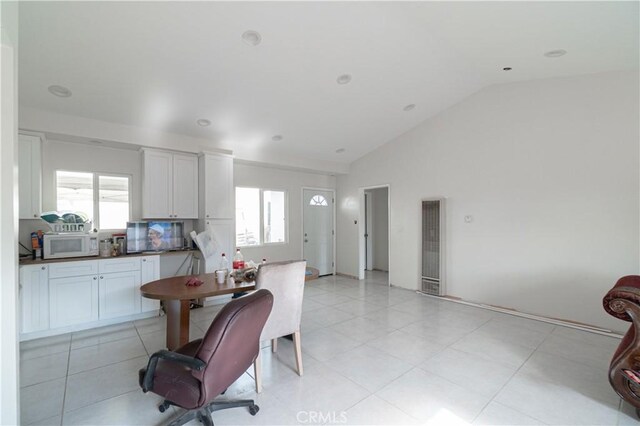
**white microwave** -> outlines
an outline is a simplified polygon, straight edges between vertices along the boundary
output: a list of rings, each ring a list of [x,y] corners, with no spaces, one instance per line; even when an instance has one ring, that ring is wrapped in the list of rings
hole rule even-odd
[[[61,233],[53,234],[44,234],[43,239],[43,258],[48,259],[90,256],[96,256],[99,254],[98,247],[98,233]]]

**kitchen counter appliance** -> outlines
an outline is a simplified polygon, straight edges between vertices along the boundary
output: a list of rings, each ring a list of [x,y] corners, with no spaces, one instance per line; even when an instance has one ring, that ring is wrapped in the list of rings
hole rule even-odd
[[[50,259],[74,257],[95,256],[99,255],[98,238],[98,234],[93,232],[82,233],[77,231],[76,233],[46,233],[43,237],[43,255],[44,259]]]

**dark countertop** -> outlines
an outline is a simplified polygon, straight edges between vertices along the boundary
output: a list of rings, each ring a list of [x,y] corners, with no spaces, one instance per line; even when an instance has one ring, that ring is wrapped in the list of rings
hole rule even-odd
[[[92,260],[102,260],[126,257],[135,257],[159,255],[167,255],[190,254],[196,251],[195,249],[185,249],[183,250],[178,250],[159,252],[150,252],[130,254],[113,257],[87,256],[83,257],[62,258],[56,259],[32,259],[31,257],[25,258],[21,258],[19,261],[19,265],[29,265],[53,263]]]

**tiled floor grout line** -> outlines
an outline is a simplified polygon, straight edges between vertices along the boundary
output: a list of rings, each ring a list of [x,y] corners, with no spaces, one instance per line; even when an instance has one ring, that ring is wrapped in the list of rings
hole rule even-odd
[[[66,397],[68,381],[69,373],[71,358],[71,347],[73,340],[73,336],[72,334],[69,343],[69,349],[68,353],[67,366],[65,378],[65,383],[63,393],[63,397],[60,416],[61,416],[60,421],[60,425],[62,425],[64,420],[64,409],[66,401]]]
[[[510,381],[513,377],[533,354],[538,349],[536,348],[543,343],[541,341],[534,349],[529,356],[518,368],[510,377],[504,384],[489,400],[482,408],[474,418],[474,422],[477,417],[481,415],[484,410],[494,399],[497,395]],[[443,344],[444,348],[440,350],[426,358],[423,362],[429,361],[428,359],[432,358],[446,349],[451,347],[457,342],[466,337],[480,328],[489,322],[494,318],[492,317],[488,318],[488,319],[481,323],[475,328],[471,330],[463,335],[458,339],[448,345],[444,345]],[[411,371],[417,368],[418,369],[424,371],[419,365],[412,365],[412,368],[397,377],[393,380],[386,384],[383,388],[390,385],[401,378],[407,374]],[[363,400],[367,398],[372,395],[374,395],[384,400],[405,414],[412,418],[415,418],[391,402],[386,400],[380,396],[379,397],[376,393],[379,391],[375,391],[365,398]],[[456,386],[460,386],[460,385],[452,381],[447,378],[437,374],[435,375],[439,377]],[[412,323],[410,324],[414,324],[419,322],[423,322],[423,318]],[[342,354],[337,354],[327,360],[328,361]],[[386,354],[400,360],[405,361],[390,354]],[[333,330],[336,332],[342,334],[337,330]],[[388,306],[387,309],[391,309],[391,306]],[[396,328],[395,331],[400,330],[399,328]],[[359,346],[367,345],[367,341],[363,345]],[[426,372],[430,374],[434,374],[435,373]],[[337,370],[336,373],[341,374]],[[552,332],[547,333],[550,335]],[[473,353],[469,355],[474,355]],[[353,405],[354,407],[357,403]],[[349,350],[356,349],[354,348]],[[347,377],[343,376],[344,377],[348,379]],[[516,411],[520,412],[517,409]],[[350,320],[346,320],[345,322]],[[405,302],[400,302],[403,303]],[[333,326],[328,326],[331,327]],[[507,407],[510,408],[512,407]]]
[[[93,371],[103,368],[119,364],[120,363],[133,360],[139,358],[144,357],[148,357],[148,355],[144,354],[142,355],[134,356],[130,358],[123,359],[113,362],[88,369],[70,374],[69,373],[67,377],[72,376],[70,377],[76,376],[80,374],[84,374]],[[144,344],[143,347],[144,349]],[[146,348],[145,351],[146,353]]]
[[[362,319],[376,323],[386,327],[384,321],[379,322],[364,317],[372,312],[365,312],[361,315],[354,315],[350,318],[339,321],[336,324],[322,325],[312,331],[325,331],[329,333],[335,333],[338,335],[343,336],[357,343],[357,345],[346,351],[333,354],[325,361],[316,360],[321,364],[328,368],[341,378],[365,390],[367,395],[362,398],[358,395],[359,400],[355,402],[349,401],[350,405],[342,410],[346,412],[361,403],[368,398],[375,396],[382,399],[387,403],[413,419],[421,421],[391,402],[377,395],[379,391],[394,383],[406,375],[415,370],[426,371],[430,374],[434,374],[442,379],[459,387],[464,386],[438,374],[423,369],[422,365],[431,358],[439,354],[448,348],[453,349],[452,347],[461,340],[476,332],[483,327],[495,319],[502,318],[500,315],[491,317],[477,324],[472,323],[475,328],[467,331],[462,335],[446,345],[437,345],[443,348],[437,348],[437,351],[429,355],[422,361],[416,364],[412,361],[406,361],[393,354],[388,353],[381,349],[376,348],[369,345],[372,341],[383,338],[394,332],[399,331],[415,338],[419,338],[424,340],[428,340],[429,336],[417,336],[401,330],[412,324],[422,323],[428,321],[428,317],[424,317],[419,313],[419,308],[411,306],[411,302],[415,299],[409,299],[391,303],[385,306],[379,305],[380,310],[386,310],[390,312],[396,312],[400,314],[411,315],[419,319],[399,327],[393,326],[388,328],[386,332],[379,335],[375,332],[369,333],[366,327],[360,329],[360,323],[354,323],[355,327],[354,332],[355,339],[345,333],[332,328],[351,321]],[[330,366],[333,359],[344,354],[362,347],[366,347],[386,356],[405,362],[411,366],[408,370],[404,372],[376,391],[370,391],[371,386],[365,387],[341,373],[340,371],[334,369]],[[497,396],[513,381],[515,376],[522,371],[523,367],[537,354],[542,354],[556,356],[565,360],[578,363],[582,366],[592,368],[596,368],[588,363],[574,361],[553,351],[551,347],[548,353],[540,347],[553,336],[587,345],[587,347],[596,347],[607,346],[603,343],[603,345],[593,344],[588,341],[579,339],[577,335],[575,339],[565,336],[553,335],[558,326],[554,326],[551,330],[547,332],[543,339],[537,343],[525,360],[509,375],[507,379],[482,407],[473,418],[473,421],[477,421],[491,403],[498,404],[504,410],[513,410],[514,414],[519,413],[543,424],[545,424],[533,416],[520,410],[512,407],[496,401]],[[69,381],[70,361],[72,350],[76,350],[96,346],[102,344],[114,343],[127,338],[118,339],[106,342],[101,342],[80,348],[72,349],[73,341],[73,335],[71,335],[67,352],[67,363],[62,406],[61,411],[61,424],[64,423],[65,414],[67,414],[90,407],[108,400],[116,398],[129,393],[133,394],[136,390],[131,390],[104,398],[81,407],[65,412],[66,399],[67,395],[67,388]],[[328,294],[335,294],[349,298],[350,300],[335,304],[325,305],[321,302],[315,302],[321,305],[317,309],[327,308],[337,309],[336,306],[341,304],[357,302],[371,305],[375,305],[369,302],[365,296],[361,299],[336,293],[337,286],[334,284],[332,290],[321,290]],[[149,351],[145,345],[142,336],[160,331],[165,331],[165,329],[156,330],[142,334],[136,325],[132,323],[139,340],[142,345],[148,357]],[[88,372],[105,367],[132,360],[138,357],[134,357],[119,361],[72,374],[71,376]],[[622,419],[621,413],[624,406],[619,398],[616,406],[610,406],[619,413],[618,420]],[[408,303],[407,310],[413,310],[414,312],[406,312],[399,309],[394,309],[394,307]],[[509,340],[505,337],[497,339],[490,334],[485,337],[508,342]],[[197,328],[202,328],[195,323],[208,320],[194,321],[192,318],[192,324]],[[539,379],[544,382],[557,383],[543,377]],[[287,401],[284,401],[276,395],[273,396],[280,402],[286,404]],[[364,341],[359,341],[363,337],[367,337],[370,335],[375,335],[375,337],[365,339]],[[365,283],[365,285],[378,287],[377,283]],[[374,300],[377,300],[378,294],[374,292],[371,296]],[[604,402],[601,398],[595,396],[590,398]],[[305,351],[305,356],[314,358],[310,353]],[[469,354],[469,353],[459,348],[454,350]],[[533,333],[534,343],[539,337]],[[247,391],[236,396],[237,397],[245,393],[251,393],[251,391]],[[472,312],[477,311],[482,308],[475,308]],[[445,325],[446,321],[442,321],[441,327]],[[44,357],[49,355],[43,355],[32,359]],[[532,332],[539,332],[539,330],[531,329]],[[501,330],[497,329],[498,335],[503,336],[498,332]],[[514,324],[513,328],[520,328]],[[352,312],[346,311],[342,311],[350,314]],[[344,370],[347,374],[351,371]],[[330,286],[329,282],[324,285]],[[513,325],[507,324],[508,328]],[[425,310],[429,307],[425,305]],[[487,330],[491,332],[497,330]],[[50,380],[60,380],[60,378]],[[476,356],[474,353],[469,355]],[[143,355],[138,356],[142,359]],[[462,314],[466,311],[460,311]],[[608,404],[612,403],[613,401],[608,402]],[[507,334],[511,334],[510,330]],[[131,335],[129,338],[135,337]],[[47,381],[41,383],[49,382]]]
[[[134,324],[134,327],[142,345],[145,350],[145,351],[147,354],[147,356],[151,356],[150,355],[149,351],[144,343],[144,340],[143,340],[141,335],[137,327],[136,328]]]
[[[525,361],[519,366],[509,378],[500,388],[480,411],[473,421],[474,421],[481,415],[484,410],[491,402],[495,402],[515,411],[521,414],[525,415],[543,423],[545,423],[529,414],[524,413],[517,409],[503,404],[494,400],[502,391],[513,379],[518,373],[537,351],[540,346],[552,332],[555,328],[555,325],[545,338],[545,339],[538,344],[529,355]]]

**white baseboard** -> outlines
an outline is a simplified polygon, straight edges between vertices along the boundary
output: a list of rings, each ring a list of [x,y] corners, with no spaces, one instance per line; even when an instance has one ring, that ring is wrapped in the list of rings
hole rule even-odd
[[[455,299],[444,296],[436,296],[427,294],[420,291],[415,292],[423,296],[439,300],[466,305],[502,313],[520,317],[539,321],[585,331],[607,336],[621,339],[623,336],[616,332],[602,328],[585,324],[578,324],[573,322],[531,314],[521,312],[513,310],[493,306],[480,303],[471,302],[460,299]]]
[[[340,273],[338,272],[334,275],[339,276],[352,279],[359,280],[359,278],[355,276],[343,273]]]
[[[22,342],[40,338],[53,336],[96,328],[122,323],[132,321],[149,318],[156,316],[161,316],[165,314],[159,309],[141,313],[115,318],[105,320],[101,320],[80,324],[51,329],[28,333],[24,333],[20,334],[19,341]]]

